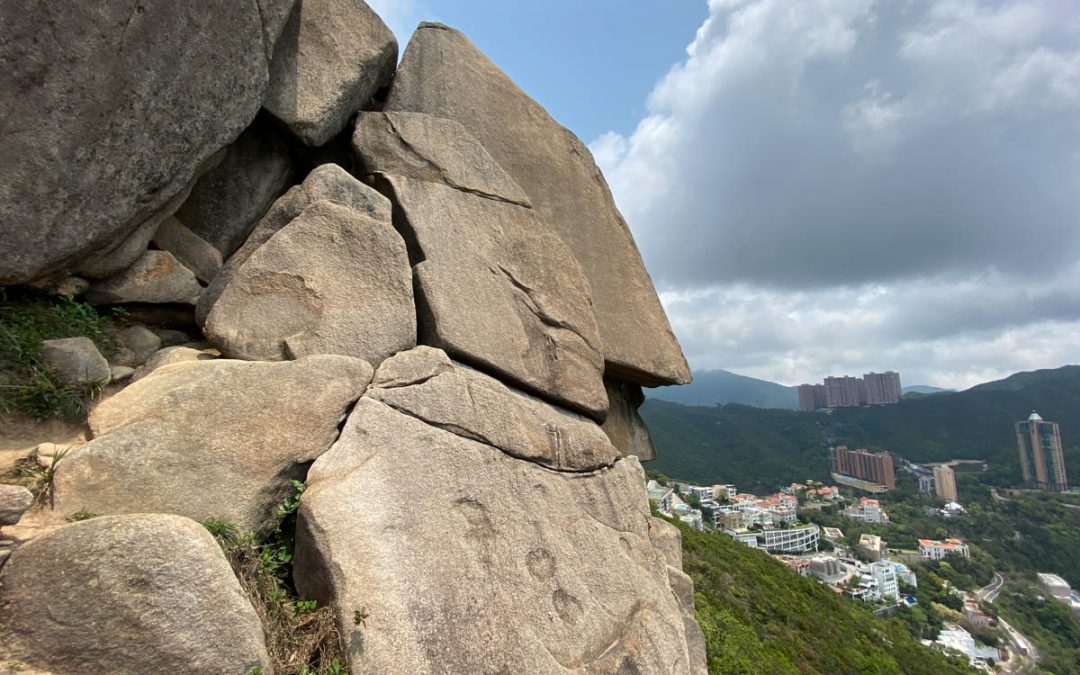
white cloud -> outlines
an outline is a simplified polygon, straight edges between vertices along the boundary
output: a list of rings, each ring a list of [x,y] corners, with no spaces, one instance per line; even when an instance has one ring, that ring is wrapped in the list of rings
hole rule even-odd
[[[881,0],[711,0],[710,13],[680,62],[656,85],[648,100],[648,114],[629,137],[606,133],[591,145],[640,246],[694,368],[723,367],[793,383],[832,372],[899,368],[930,384],[961,386],[1015,370],[1080,360],[1080,282],[1075,263],[1080,257],[1080,72],[1080,13],[1066,0],[897,2]]]

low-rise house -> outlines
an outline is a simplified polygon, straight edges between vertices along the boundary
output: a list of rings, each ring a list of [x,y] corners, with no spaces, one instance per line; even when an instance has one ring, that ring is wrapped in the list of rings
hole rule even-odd
[[[879,561],[872,563],[869,567],[870,575],[874,578],[877,584],[880,599],[899,600],[900,595],[899,590],[898,578],[895,565],[889,561]]]
[[[940,515],[946,518],[954,518],[964,514],[966,512],[963,506],[955,502],[947,502],[939,511]]]
[[[836,584],[848,577],[850,573],[845,563],[833,556],[816,556],[810,560],[811,562],[809,571],[811,575],[828,584]]]
[[[864,533],[860,537],[858,548],[866,553],[870,560],[876,562],[881,560],[884,549],[884,543],[880,536]]]
[[[973,637],[965,630],[959,626],[952,624],[946,624],[944,629],[940,631],[937,638],[932,644],[939,647],[953,649],[968,657],[970,665],[980,668],[988,669],[992,660],[995,664],[1000,658],[1000,654],[997,648],[985,646],[977,646]]]
[[[702,514],[701,510],[695,509],[684,503],[680,503],[673,506],[671,513],[677,517],[682,521],[694,529],[699,531],[704,530],[704,526]]]
[[[969,547],[959,539],[951,538],[943,540],[937,540],[919,539],[919,553],[921,557],[931,560],[940,560],[949,555],[961,555],[966,558],[970,557]]]
[[[648,498],[653,505],[662,513],[669,514],[674,504],[674,489],[660,484],[654,480],[650,480],[647,485]]]
[[[1061,577],[1055,574],[1049,573],[1038,573],[1037,577],[1040,585],[1046,592],[1061,601],[1067,604],[1071,604],[1072,596],[1072,590],[1070,584]]]
[[[699,501],[716,500],[716,493],[713,486],[686,486],[686,489],[682,490],[683,494],[690,495],[694,495]]]
[[[879,500],[865,497],[861,497],[856,503],[846,508],[843,513],[846,517],[863,522],[882,524],[887,524],[889,520],[887,513],[881,508]]]

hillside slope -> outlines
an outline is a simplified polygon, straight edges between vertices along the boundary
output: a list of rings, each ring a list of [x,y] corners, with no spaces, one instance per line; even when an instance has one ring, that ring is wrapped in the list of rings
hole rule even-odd
[[[726,536],[696,532],[678,522],[683,538],[684,570],[693,578],[696,592],[697,618],[705,634],[710,673],[819,673],[942,674],[970,672],[963,666],[921,645],[899,622],[879,620],[867,610],[838,595],[815,580],[800,577],[764,553],[737,543]]]
[[[991,466],[983,478],[1006,486],[1020,481],[1013,425],[1036,409],[1046,419],[1060,423],[1067,467],[1080,467],[1080,367],[1068,366],[1057,369],[1022,373],[961,392],[911,397],[889,406],[838,409],[830,414],[757,409],[736,405],[693,408],[649,399],[640,411],[652,431],[659,457],[648,466],[671,476],[707,483],[721,481],[775,489],[778,485],[807,478],[828,477],[827,448],[829,442],[889,451],[918,463],[958,458],[987,460]]]
[[[772,408],[798,410],[798,400],[797,389],[769,381],[741,375],[725,370],[709,370],[694,373],[694,381],[687,385],[675,387],[664,387],[648,390],[647,395],[651,398],[688,405],[699,405],[710,406],[720,404],[735,403],[762,408]]]

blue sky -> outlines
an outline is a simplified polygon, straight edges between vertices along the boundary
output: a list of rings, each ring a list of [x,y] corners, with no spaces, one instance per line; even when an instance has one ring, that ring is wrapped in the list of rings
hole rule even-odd
[[[645,101],[654,84],[678,61],[685,57],[685,50],[709,12],[706,3],[695,0],[547,0],[540,2],[469,0],[386,0],[371,3],[396,34],[402,51],[418,20],[439,21],[465,32],[475,44],[557,119],[587,142],[609,131],[629,134],[645,114]]]
[[[476,0],[372,0],[404,45],[418,20],[438,20],[460,29],[556,117],[589,144],[632,231],[693,369],[722,368],[787,384],[818,381],[825,375],[898,369],[903,382],[961,388],[1019,371],[1080,362],[1080,0],[594,0],[531,2]]]

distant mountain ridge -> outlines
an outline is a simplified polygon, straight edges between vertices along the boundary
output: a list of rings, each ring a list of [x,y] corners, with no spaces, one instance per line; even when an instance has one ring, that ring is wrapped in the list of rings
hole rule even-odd
[[[727,370],[719,369],[694,372],[692,384],[675,387],[664,387],[647,390],[647,397],[687,405],[710,406],[734,403],[761,408],[773,408],[791,410],[798,410],[798,399],[797,388],[738,374]]]
[[[1067,469],[1073,474],[1080,473],[1080,366],[1071,365],[1060,368],[1025,372],[959,392],[910,396],[893,405],[837,409],[828,414],[777,410],[763,410],[738,404],[693,407],[649,399],[640,409],[657,448],[657,459],[646,466],[669,475],[702,483],[732,482],[773,489],[780,485],[808,478],[828,479],[827,448],[830,442],[890,451],[914,462],[931,462],[957,458],[989,460],[990,468],[983,478],[1005,485],[1019,482],[1014,423],[1027,417],[1033,409],[1060,425]]]
[[[902,395],[913,394],[926,395],[944,393],[955,393],[955,389],[942,388],[928,385],[910,385],[902,388]]]

